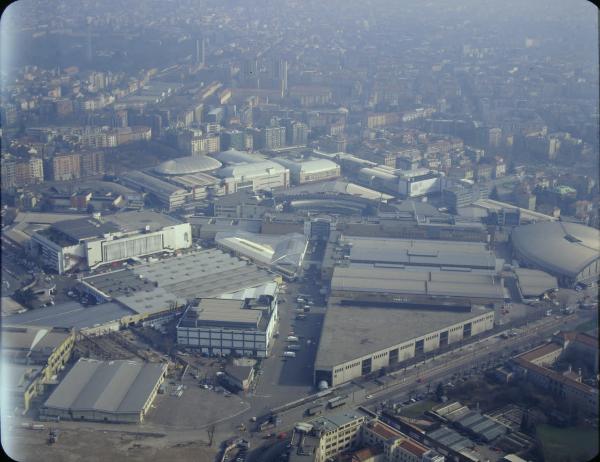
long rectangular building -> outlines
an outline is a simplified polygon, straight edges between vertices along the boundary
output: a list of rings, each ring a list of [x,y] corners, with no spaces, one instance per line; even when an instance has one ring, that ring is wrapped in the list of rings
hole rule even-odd
[[[483,270],[493,272],[498,271],[501,267],[493,252],[487,249],[485,243],[477,242],[465,242],[434,240],[402,239],[351,236],[343,236],[338,243],[343,249],[343,259],[353,263],[362,263],[395,265],[399,267],[448,268],[463,268],[467,270]]]
[[[39,258],[46,264],[61,274],[73,269],[92,269],[104,264],[120,261],[130,258],[148,255],[166,250],[177,250],[191,247],[191,228],[189,223],[183,223],[167,215],[146,211],[128,212],[102,217],[98,214],[94,217],[63,221],[52,224],[51,227],[34,233],[31,240],[30,251],[33,256]]]
[[[342,305],[338,299],[331,298],[328,305],[314,368],[316,385],[325,380],[331,386],[336,386],[381,369],[409,359],[418,354],[430,351],[492,329],[494,324],[494,311],[478,306],[472,306],[470,311],[462,312],[442,310],[408,310],[367,306],[352,306]]]
[[[331,295],[340,298],[344,304],[377,304],[381,306],[420,306],[424,308],[453,304],[469,307],[471,303],[488,304],[501,304],[507,296],[501,279],[489,274],[452,270],[448,269],[430,270],[419,267],[407,269],[382,265],[361,263],[352,263],[347,266],[339,266],[334,269],[331,284]]]
[[[105,362],[91,359],[81,358],[70,371],[50,396],[40,411],[42,415],[71,420],[83,420],[124,423],[137,423],[142,422],[167,372],[167,365],[160,363],[141,363],[125,360]]]

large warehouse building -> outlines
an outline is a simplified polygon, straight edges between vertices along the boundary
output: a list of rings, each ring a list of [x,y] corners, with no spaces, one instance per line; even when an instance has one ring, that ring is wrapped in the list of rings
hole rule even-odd
[[[287,188],[290,183],[290,175],[288,169],[277,163],[267,160],[261,162],[233,165],[224,168],[218,171],[217,175],[224,180],[225,186],[227,193],[233,193],[239,190],[245,189],[249,189],[253,191],[264,190],[269,191],[276,188]]]
[[[297,185],[311,182],[327,180],[336,178],[340,176],[341,172],[340,166],[334,162],[326,159],[298,160],[293,160],[282,158],[276,158],[274,161],[289,169],[292,183]]]
[[[209,249],[140,264],[127,269],[123,269],[85,278],[81,282],[80,289],[88,293],[104,306],[111,302],[115,302],[127,309],[130,313],[124,313],[120,310],[98,313],[98,319],[117,319],[122,324],[138,323],[159,324],[175,316],[185,309],[186,304],[197,299],[212,298],[222,298],[242,300],[258,298],[262,295],[271,295],[277,304],[277,284],[281,281],[281,277],[216,249]]]
[[[192,240],[190,224],[181,222],[167,215],[146,211],[121,213],[102,218],[99,214],[92,218],[87,218],[57,222],[49,228],[36,232],[32,237],[30,248],[32,255],[39,258],[46,264],[61,274],[73,269],[92,269],[104,264],[125,260],[129,258],[143,256],[167,250],[173,251],[190,247]]]
[[[324,259],[322,270],[324,277],[330,277],[334,266],[341,263],[357,263],[408,269],[414,268],[435,271],[439,270],[458,271],[496,275],[504,263],[501,259],[497,259],[492,251],[488,250],[486,244],[482,242],[477,242],[413,239],[402,239],[382,237],[369,237],[341,235],[337,241],[328,246],[328,250]]]
[[[340,298],[342,304],[364,305],[385,307],[435,309],[442,306],[460,311],[469,310],[472,303],[501,305],[509,296],[500,278],[487,274],[448,270],[424,270],[420,268],[407,269],[356,263],[345,267],[340,265],[334,269],[331,285],[331,296]]]
[[[70,371],[50,396],[40,411],[42,415],[69,420],[82,420],[123,423],[138,423],[143,421],[167,372],[167,365],[158,363],[141,363],[125,360],[118,360],[107,362],[81,358]]]
[[[494,324],[494,311],[478,306],[472,306],[470,310],[464,312],[450,311],[444,309],[432,310],[411,310],[369,306],[348,306],[333,298],[329,301],[314,367],[316,385],[325,380],[329,386],[336,386],[389,366],[393,366],[418,354],[430,351],[492,329]]]
[[[515,257],[522,265],[540,269],[557,277],[560,285],[565,286],[572,286],[578,283],[593,284],[597,282],[600,275],[600,231],[584,225],[558,221],[560,222],[541,222],[515,228],[511,236],[512,245]]]
[[[177,326],[177,343],[183,346],[197,348],[203,353],[217,356],[233,354],[262,358],[267,357],[273,344],[273,337],[277,323],[277,305],[273,296],[261,295],[255,298],[247,298],[243,300],[229,299],[202,299],[197,306],[190,306],[183,315]]]

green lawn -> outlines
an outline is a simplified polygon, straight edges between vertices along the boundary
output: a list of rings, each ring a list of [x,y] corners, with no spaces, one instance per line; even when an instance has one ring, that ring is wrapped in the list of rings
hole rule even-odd
[[[409,406],[402,408],[400,412],[401,415],[410,418],[416,418],[421,416],[425,411],[429,410],[439,403],[430,400],[424,399],[426,400],[419,401]]]
[[[541,443],[545,462],[584,462],[593,459],[598,453],[598,430],[587,427],[578,427],[560,428],[545,424],[537,426],[537,434]]]

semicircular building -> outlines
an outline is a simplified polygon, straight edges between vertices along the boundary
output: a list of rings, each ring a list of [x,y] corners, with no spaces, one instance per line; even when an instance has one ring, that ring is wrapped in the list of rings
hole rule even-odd
[[[558,222],[541,222],[516,228],[513,232],[511,237],[515,258],[526,266],[535,267],[554,275],[558,278],[560,284],[564,286],[571,286],[577,283],[583,283],[588,284],[598,280],[600,273],[600,230],[580,224],[556,221]]]
[[[215,170],[222,166],[218,160],[208,156],[189,156],[169,160],[160,164],[154,168],[155,172],[162,175],[183,175],[209,171]]]

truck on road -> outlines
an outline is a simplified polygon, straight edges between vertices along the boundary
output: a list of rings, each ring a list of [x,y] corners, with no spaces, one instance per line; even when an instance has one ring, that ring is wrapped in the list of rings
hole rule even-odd
[[[333,409],[343,405],[346,403],[346,397],[338,396],[327,401],[327,407],[331,409]]]
[[[317,405],[315,405],[310,407],[306,409],[306,415],[311,416],[319,415],[322,413],[323,409],[323,405],[321,404]]]

